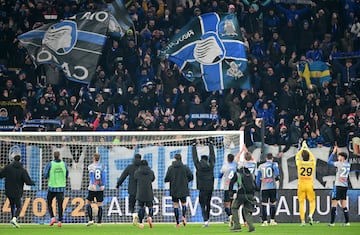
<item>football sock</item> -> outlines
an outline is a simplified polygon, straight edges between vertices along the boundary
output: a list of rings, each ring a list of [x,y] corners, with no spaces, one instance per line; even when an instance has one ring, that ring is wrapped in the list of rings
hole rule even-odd
[[[266,205],[262,205],[262,218],[263,222],[267,221],[267,206]]]
[[[149,207],[149,216],[152,217],[153,217],[153,210],[154,212],[153,207]]]
[[[316,207],[316,204],[315,197],[311,198],[309,200],[309,215],[312,216],[314,215]]]
[[[275,205],[271,205],[270,208],[270,218],[272,219],[276,218],[275,217],[276,208]]]
[[[302,222],[305,221],[305,209],[303,205],[304,205],[304,200],[306,199],[299,199],[299,209],[300,219]]]
[[[63,198],[57,201],[58,211],[58,221],[62,222],[63,216],[63,207],[62,209],[63,201],[64,201]]]
[[[335,220],[336,212],[336,207],[332,207],[331,210],[331,218],[330,223],[333,224]]]
[[[103,208],[102,206],[98,206],[98,216],[97,214],[98,219],[98,223],[101,223],[102,220]]]
[[[179,208],[174,208],[174,212],[176,223],[177,224],[179,224]]]
[[[182,216],[184,216],[185,218],[187,209],[186,205],[183,205],[182,208]]]
[[[345,221],[345,223],[348,223],[349,221],[349,217],[348,208],[346,207],[344,207],[343,210]]]
[[[225,207],[225,211],[228,217],[229,216],[231,215],[231,211],[230,207]]]
[[[89,219],[89,221],[92,221],[93,219],[92,212],[92,208],[90,204],[87,204],[86,206]]]
[[[138,214],[139,218],[139,222],[142,223],[143,221],[145,210],[144,206],[143,208],[142,206],[140,209],[139,207],[139,213]]]

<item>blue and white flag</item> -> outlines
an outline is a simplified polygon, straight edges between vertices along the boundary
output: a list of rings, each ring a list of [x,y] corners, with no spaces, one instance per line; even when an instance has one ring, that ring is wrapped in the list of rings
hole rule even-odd
[[[247,74],[247,60],[245,48],[239,28],[236,16],[232,14],[227,14],[219,15],[216,13],[207,13],[194,18],[185,26],[172,38],[161,52],[161,57],[166,57],[171,61],[178,65],[185,78],[191,81],[197,78],[201,78],[207,91],[213,91],[233,88],[250,89],[249,77]]]
[[[60,68],[68,79],[83,83],[89,83],[94,76],[99,59],[102,54],[103,47],[107,39],[107,35],[109,31],[109,23],[112,17],[113,17],[109,11],[99,11],[97,12],[86,12],[78,14],[68,19],[51,24],[47,24],[36,29],[23,34],[18,37],[20,41],[28,51],[35,65],[46,64],[54,64]]]

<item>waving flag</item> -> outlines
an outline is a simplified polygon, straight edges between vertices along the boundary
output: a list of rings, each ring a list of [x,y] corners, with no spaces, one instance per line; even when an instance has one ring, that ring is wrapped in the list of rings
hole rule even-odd
[[[207,13],[194,18],[185,26],[181,29],[179,33],[172,38],[161,52],[161,56],[167,57],[171,61],[178,65],[183,74],[188,80],[192,81],[197,78],[201,78],[205,85],[206,91],[213,91],[231,88],[235,88],[250,89],[250,84],[248,76],[246,72],[247,62],[245,47],[243,43],[236,16],[232,14],[219,15],[216,13]]]
[[[68,19],[52,24],[48,24],[23,34],[18,37],[21,43],[25,46],[35,65],[46,64],[54,64],[61,68],[67,78],[78,82],[89,83],[95,74],[97,64],[99,59],[102,54],[103,47],[106,41],[110,23],[117,24],[110,12],[106,11],[99,11],[97,12],[87,12],[78,14]],[[121,29],[118,27],[111,27],[112,30]]]
[[[321,61],[314,61],[312,62],[300,64],[298,70],[299,76],[302,76],[305,80],[307,88],[310,88],[311,84],[316,85],[321,88],[325,81],[331,83],[331,79],[329,67],[323,62]]]
[[[122,37],[129,28],[132,27],[133,23],[133,22],[124,5],[122,1],[123,0],[116,0],[111,3],[108,3],[107,6],[110,12],[114,17],[120,27],[120,36]],[[118,31],[119,33],[119,30],[115,30]]]

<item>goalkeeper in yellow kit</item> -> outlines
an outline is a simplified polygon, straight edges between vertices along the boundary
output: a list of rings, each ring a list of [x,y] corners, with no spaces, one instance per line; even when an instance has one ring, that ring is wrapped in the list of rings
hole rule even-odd
[[[313,177],[315,173],[316,165],[316,161],[313,154],[310,151],[305,141],[303,141],[302,146],[296,155],[296,163],[298,175],[298,189],[297,194],[299,202],[299,210],[301,222],[301,226],[305,226],[305,209],[304,202],[306,198],[309,202],[309,224],[312,225],[313,223],[313,216],[315,209],[316,203],[315,198],[314,185],[314,181]]]

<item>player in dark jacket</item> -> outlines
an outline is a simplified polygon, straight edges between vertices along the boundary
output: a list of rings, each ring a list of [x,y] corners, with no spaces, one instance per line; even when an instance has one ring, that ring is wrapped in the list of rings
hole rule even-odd
[[[193,180],[193,175],[188,166],[184,165],[182,161],[182,158],[180,154],[175,154],[175,159],[172,163],[172,165],[168,167],[165,178],[165,182],[170,182],[170,194],[172,198],[174,209],[174,213],[176,222],[176,226],[179,227],[179,200],[182,205],[182,222],[185,227],[186,225],[186,199],[188,195],[189,197],[189,192],[188,183]]]
[[[141,160],[141,155],[139,154],[135,154],[134,157],[132,164],[128,165],[122,173],[116,184],[116,188],[120,187],[127,177],[129,177],[128,189],[129,199],[129,210],[132,214],[133,218],[133,223],[135,226],[138,222],[138,215],[135,211],[136,197],[137,188],[136,181],[134,177],[135,171],[139,168]]]
[[[141,163],[139,168],[135,172],[135,173],[134,177],[137,183],[137,188],[136,199],[140,208],[138,213],[139,217],[139,221],[140,223],[139,228],[143,228],[144,226],[143,221],[145,214],[145,206],[149,207],[148,208],[148,216],[147,221],[151,229],[153,226],[152,222],[153,210],[153,203],[154,197],[153,192],[152,183],[155,179],[155,176],[154,171],[152,171],[148,165],[148,162],[145,160],[141,160]]]
[[[24,184],[29,185],[36,185],[31,179],[27,171],[23,166],[23,165],[20,161],[21,158],[20,155],[15,155],[11,163],[6,166],[0,172],[0,178],[5,178],[5,194],[8,198],[10,202],[11,211],[12,217],[10,223],[17,228],[21,226],[17,223],[17,218],[19,215],[22,207],[21,198],[23,195],[23,190]]]
[[[196,142],[194,142],[192,148],[192,154],[193,160],[196,170],[196,174],[197,188],[199,191],[199,202],[201,207],[204,223],[204,227],[209,227],[209,220],[211,207],[210,204],[213,190],[214,186],[214,176],[215,154],[213,145],[210,141],[209,146],[210,156],[204,155],[201,156],[201,160],[199,162],[196,146]]]

